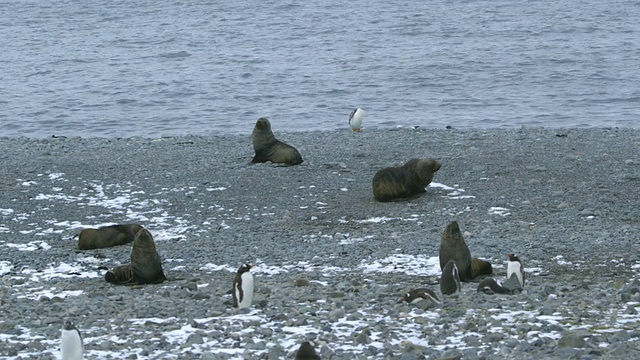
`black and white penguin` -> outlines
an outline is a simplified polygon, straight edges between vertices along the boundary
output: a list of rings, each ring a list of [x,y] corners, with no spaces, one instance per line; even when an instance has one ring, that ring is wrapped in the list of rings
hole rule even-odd
[[[509,259],[507,265],[507,279],[511,278],[512,274],[516,274],[521,287],[524,287],[525,279],[525,274],[523,262],[519,258],[519,257],[514,254],[507,254]]]
[[[480,282],[477,288],[477,292],[483,292],[489,294],[513,294],[512,290],[502,286],[502,285],[499,281],[494,279],[490,277],[487,277]]]
[[[409,291],[400,299],[400,303],[404,301],[411,304],[415,303],[421,300],[426,300],[431,301],[436,303],[440,303],[440,302],[435,292],[430,289],[426,288],[419,288]]]
[[[61,337],[61,358],[64,360],[79,360],[83,359],[84,347],[82,336],[78,329],[74,325],[74,323],[70,320],[66,320],[63,327]]]
[[[440,281],[440,286],[441,292],[445,295],[450,295],[460,291],[461,289],[460,277],[458,269],[454,260],[449,260],[443,269]]]
[[[238,270],[233,282],[233,289],[232,293],[233,299],[233,306],[237,308],[245,308],[251,306],[253,298],[254,286],[254,281],[253,276],[250,272],[250,270],[254,265],[244,264]]]
[[[295,358],[295,360],[320,360],[321,358],[316,352],[313,346],[307,341],[306,341],[301,344],[301,345],[296,353]]]
[[[355,108],[351,113],[349,117],[349,123],[351,127],[354,132],[361,132],[362,130],[361,126],[365,115],[365,111],[364,110],[360,108]]]

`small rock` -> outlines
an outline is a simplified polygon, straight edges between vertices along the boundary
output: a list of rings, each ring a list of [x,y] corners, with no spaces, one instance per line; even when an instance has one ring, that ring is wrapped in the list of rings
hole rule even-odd
[[[201,292],[197,292],[193,294],[192,297],[195,300],[203,300],[210,299],[211,297],[211,295],[207,293]]]
[[[562,336],[558,341],[558,347],[563,347],[580,348],[584,347],[585,343],[584,336],[581,334],[574,334],[573,332],[569,332],[562,335]]]
[[[587,208],[588,209],[584,209],[578,214],[581,216],[594,216],[595,214],[594,210]]]
[[[368,335],[366,330],[364,330],[354,339],[354,343],[357,344],[361,345],[362,344],[370,344],[371,342],[371,340]]]
[[[198,287],[196,283],[191,282],[182,285],[182,288],[192,291],[197,291],[198,289]]]
[[[345,310],[341,308],[338,308],[332,311],[328,314],[328,318],[330,322],[336,322],[338,321],[345,316]]]

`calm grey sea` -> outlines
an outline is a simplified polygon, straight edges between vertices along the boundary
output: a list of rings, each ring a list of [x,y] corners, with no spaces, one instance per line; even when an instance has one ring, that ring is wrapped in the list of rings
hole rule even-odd
[[[259,116],[270,118],[275,132],[348,128],[347,117],[356,105],[367,111],[364,128],[405,126],[477,128],[516,127],[527,125],[554,127],[640,127],[640,0],[459,1],[455,0],[408,1],[395,0],[235,1],[5,0],[0,3],[0,136],[46,137],[51,135],[117,137],[198,134],[249,134]]]

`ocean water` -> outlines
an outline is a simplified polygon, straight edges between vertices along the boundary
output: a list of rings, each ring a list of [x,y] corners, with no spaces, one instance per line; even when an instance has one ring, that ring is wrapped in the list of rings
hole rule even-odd
[[[640,0],[474,1],[328,0],[308,1],[122,1],[118,0],[50,1],[0,1],[0,136],[48,137],[52,135],[113,137],[179,135],[249,134],[259,116],[270,118],[274,131],[292,131],[348,129],[348,115],[355,106],[366,109],[364,129],[403,126],[479,128],[534,126],[557,127],[640,127]]]

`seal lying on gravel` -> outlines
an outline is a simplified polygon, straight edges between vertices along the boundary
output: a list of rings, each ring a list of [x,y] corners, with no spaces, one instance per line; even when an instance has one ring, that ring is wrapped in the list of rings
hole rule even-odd
[[[123,225],[114,225],[102,227],[95,229],[85,229],[81,231],[79,235],[78,246],[80,250],[86,250],[110,247],[127,244],[128,243],[133,242],[136,234],[143,227],[137,224],[125,224]]]
[[[398,167],[390,167],[379,170],[374,176],[372,182],[373,194],[375,199],[382,202],[408,200],[415,198],[426,191],[425,187],[431,182],[435,174],[441,166],[437,161],[429,158],[423,159],[412,159],[403,165]]]
[[[251,162],[254,163],[263,163],[269,161],[276,163],[282,163],[288,165],[296,165],[303,162],[302,156],[296,148],[276,139],[271,129],[271,125],[268,119],[261,117],[257,121],[252,134],[252,139],[255,155]]]
[[[442,235],[439,253],[439,263],[442,270],[449,260],[454,260],[460,273],[460,279],[463,281],[471,280],[480,275],[488,275],[492,273],[492,267],[490,263],[486,261],[471,257],[469,249],[462,236],[458,223],[453,220],[446,228]]]
[[[119,266],[109,271],[105,274],[105,281],[116,284],[124,284],[135,283],[139,284],[160,283],[166,280],[163,270],[160,257],[156,250],[155,243],[151,234],[147,229],[142,228],[136,235],[131,253],[131,263]]]

